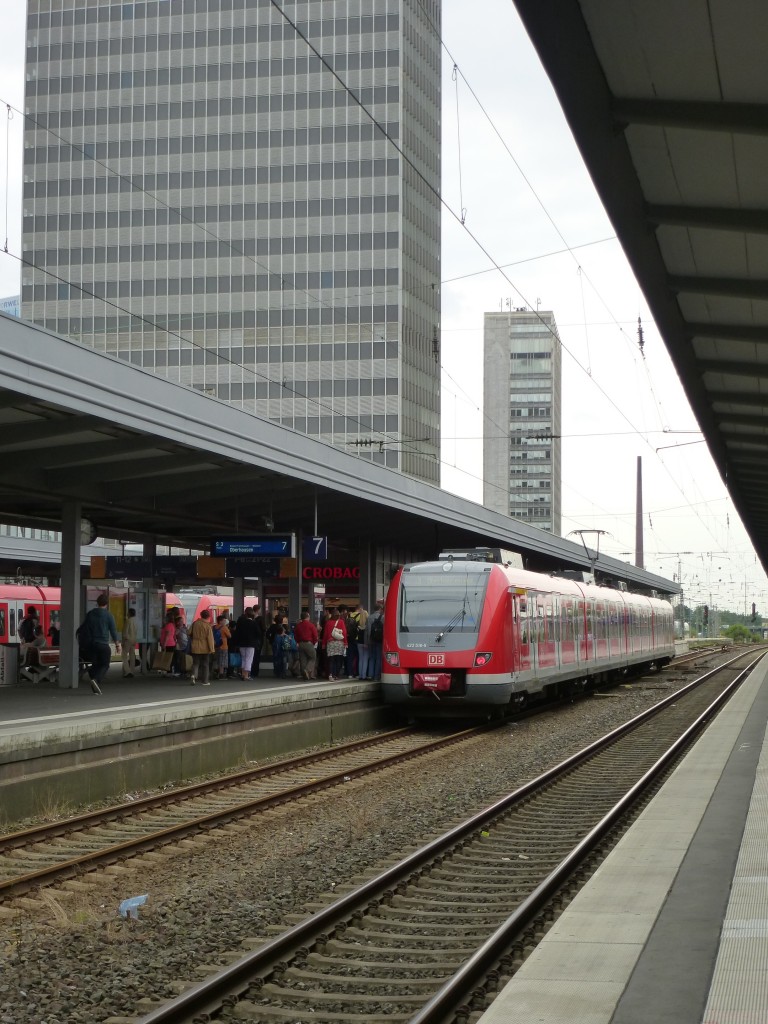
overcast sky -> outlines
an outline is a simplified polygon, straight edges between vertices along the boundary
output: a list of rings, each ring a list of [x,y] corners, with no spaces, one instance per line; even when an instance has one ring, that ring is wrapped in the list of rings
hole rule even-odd
[[[574,530],[601,530],[600,551],[627,560],[633,559],[636,459],[643,456],[645,568],[670,578],[681,568],[687,603],[706,603],[743,612],[754,601],[768,616],[768,582],[703,442],[698,444],[697,425],[643,297],[586,172],[552,90],[510,0],[483,0],[479,5],[460,0],[443,0],[443,130],[442,381],[443,487],[479,502],[482,498],[482,393],[483,313],[528,305],[554,311],[563,344],[563,536]],[[0,229],[11,253],[19,254],[22,123],[17,114],[0,134]],[[4,0],[0,9],[0,101],[23,107],[24,0]],[[0,297],[19,293],[19,263],[0,248]],[[644,356],[637,345],[637,317],[644,328]],[[486,421],[485,430],[496,433],[503,427]],[[584,535],[593,546],[597,535]]]

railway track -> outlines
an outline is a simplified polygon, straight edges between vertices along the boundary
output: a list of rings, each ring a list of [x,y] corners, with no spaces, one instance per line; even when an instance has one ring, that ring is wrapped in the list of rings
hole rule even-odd
[[[408,727],[310,754],[287,759],[276,764],[237,773],[13,833],[0,836],[0,901],[6,901],[43,885],[49,885],[195,835],[291,800],[296,800],[357,777],[439,749],[476,735],[483,727],[462,730],[437,739]],[[517,718],[539,712],[535,707],[518,714]]]
[[[245,1021],[332,1024],[409,1022],[423,1024],[469,1019],[515,970],[544,928],[543,920],[556,916],[580,886],[579,871],[590,874],[597,849],[630,808],[635,809],[753,667],[737,668],[748,656],[739,655],[520,789],[333,902],[307,907],[309,915],[224,969],[143,1017],[142,1024],[174,1024],[213,1019],[228,1024]]]
[[[402,728],[350,743],[123,804],[101,809],[57,822],[0,836],[0,899],[7,900],[44,885],[49,885],[195,835],[292,800],[297,800],[361,776],[433,752],[479,734],[487,725],[451,732],[438,738],[412,728]]]

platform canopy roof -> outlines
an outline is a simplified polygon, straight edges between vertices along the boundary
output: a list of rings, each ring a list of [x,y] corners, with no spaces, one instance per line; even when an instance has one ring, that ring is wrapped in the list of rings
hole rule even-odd
[[[577,143],[654,316],[716,464],[764,567],[768,572],[768,173],[768,75],[765,70],[768,33],[768,4],[759,0],[515,0],[516,6],[552,82]]]
[[[446,547],[495,545],[522,553],[530,567],[546,572],[564,568],[588,571],[595,551],[487,510],[477,504],[346,453],[201,393],[27,323],[0,314],[0,522],[59,528],[63,502],[81,501],[83,516],[95,522],[102,537],[207,550],[213,536],[263,534],[268,520],[277,531],[315,535],[315,515],[319,534],[354,545],[367,542],[422,552],[430,558]],[[632,587],[677,592],[677,584],[601,554],[594,565],[598,574],[626,581]]]

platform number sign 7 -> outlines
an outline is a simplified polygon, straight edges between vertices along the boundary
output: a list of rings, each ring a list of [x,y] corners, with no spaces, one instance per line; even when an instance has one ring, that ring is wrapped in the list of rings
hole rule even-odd
[[[305,561],[322,561],[327,560],[328,554],[328,540],[327,536],[322,536],[318,537],[304,537],[303,542],[303,557]]]

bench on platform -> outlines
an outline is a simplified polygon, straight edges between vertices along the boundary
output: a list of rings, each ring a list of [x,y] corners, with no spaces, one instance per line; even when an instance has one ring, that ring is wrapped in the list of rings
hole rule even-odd
[[[19,676],[20,680],[36,684],[42,682],[53,682],[58,678],[60,653],[58,648],[43,649],[27,648],[25,659],[19,670]]]

